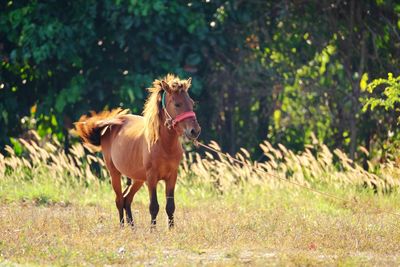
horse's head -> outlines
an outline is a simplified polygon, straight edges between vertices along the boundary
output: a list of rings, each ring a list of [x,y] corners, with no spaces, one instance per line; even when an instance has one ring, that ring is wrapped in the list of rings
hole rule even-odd
[[[190,97],[188,93],[188,90],[191,84],[191,77],[187,80],[176,80],[171,83],[168,83],[163,80],[161,83],[163,91],[162,94],[162,106],[166,114],[166,125],[170,128],[175,129],[179,135],[185,134],[188,138],[193,140],[197,138],[201,132],[201,128],[198,123],[196,117],[195,113],[193,112],[194,102]]]

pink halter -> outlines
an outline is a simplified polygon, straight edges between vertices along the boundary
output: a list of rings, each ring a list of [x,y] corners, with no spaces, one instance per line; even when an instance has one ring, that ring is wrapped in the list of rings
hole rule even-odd
[[[189,112],[184,112],[176,116],[175,119],[172,120],[172,125],[173,127],[179,122],[189,118],[196,118],[196,114],[192,111],[187,111]]]

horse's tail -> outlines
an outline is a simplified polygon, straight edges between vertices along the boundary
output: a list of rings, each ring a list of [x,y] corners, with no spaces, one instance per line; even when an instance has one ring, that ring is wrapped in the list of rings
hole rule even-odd
[[[127,109],[124,110],[119,108],[109,111],[104,111],[99,113],[91,112],[91,116],[84,115],[80,117],[79,121],[75,123],[75,131],[81,138],[85,143],[90,145],[96,149],[100,149],[101,141],[101,137],[111,125],[120,125],[124,122],[121,116],[127,114],[129,110]]]

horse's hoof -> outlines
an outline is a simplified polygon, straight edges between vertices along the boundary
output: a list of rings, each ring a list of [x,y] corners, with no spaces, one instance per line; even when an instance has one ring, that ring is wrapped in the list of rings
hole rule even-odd
[[[136,225],[132,222],[133,223],[129,223],[129,227],[133,230],[136,230]]]
[[[174,227],[174,221],[173,220],[169,220],[168,223],[169,228],[171,231]]]

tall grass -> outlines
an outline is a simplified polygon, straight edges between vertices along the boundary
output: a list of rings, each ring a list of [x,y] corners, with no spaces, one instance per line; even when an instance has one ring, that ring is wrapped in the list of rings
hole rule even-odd
[[[400,189],[400,168],[394,161],[388,161],[377,166],[368,161],[368,163],[373,172],[366,171],[358,164],[352,161],[343,151],[336,149],[332,152],[326,145],[315,142],[314,146],[309,146],[302,152],[297,154],[282,145],[274,148],[268,141],[264,141],[261,145],[266,160],[261,162],[252,162],[248,151],[243,149],[233,157],[247,164],[241,164],[233,161],[230,156],[223,156],[206,152],[204,159],[197,153],[188,155],[183,162],[182,174],[200,181],[206,181],[222,192],[244,184],[267,184],[272,187],[283,187],[288,185],[285,180],[292,181],[310,187],[321,185],[326,185],[338,188],[343,187],[367,187],[381,193]],[[220,146],[215,142],[211,142],[210,146],[222,153]],[[256,168],[263,171],[255,171]]]
[[[19,138],[18,142],[22,147],[22,155],[17,155],[12,147],[6,146],[6,151],[5,155],[0,154],[0,199],[7,201],[20,200],[32,200],[36,202],[46,204],[56,202],[65,202],[72,198],[87,201],[91,201],[92,198],[101,198],[101,194],[105,189],[103,180],[108,180],[108,174],[103,161],[100,157],[92,153],[86,152],[84,147],[80,143],[75,144],[69,149],[70,153],[66,154],[60,144],[57,140],[49,140],[27,141]],[[95,189],[89,194],[85,194],[88,189]],[[98,192],[98,195],[93,195],[92,192]]]
[[[86,184],[87,185],[99,183],[99,178],[106,177],[107,173],[103,160],[93,154],[85,154],[84,147],[80,144],[76,144],[71,147],[69,155],[64,152],[61,145],[55,140],[51,142],[47,142],[40,145],[36,142],[19,139],[19,142],[24,146],[24,151],[21,156],[17,156],[14,151],[10,146],[6,146],[7,156],[0,154],[0,173],[4,176],[13,176],[18,181],[19,179],[26,180],[34,180],[44,176],[52,177],[54,183]],[[91,167],[93,164],[97,164],[101,167],[96,175]]]
[[[311,187],[322,185],[326,185],[337,188],[344,187],[369,187],[378,192],[386,192],[400,189],[400,168],[395,162],[389,161],[376,165],[369,162],[370,168],[373,172],[366,171],[359,165],[351,161],[344,152],[338,149],[331,151],[323,144],[315,142],[300,153],[295,153],[282,145],[273,147],[268,141],[264,141],[261,146],[265,156],[265,160],[258,162],[251,161],[249,152],[243,149],[233,157],[247,163],[245,166],[219,154],[205,151],[203,158],[199,153],[187,153],[180,169],[180,185],[185,186],[193,183],[206,185],[208,189],[222,192],[239,188],[243,185],[265,185],[272,188],[279,188],[287,186],[284,180],[290,180]],[[103,160],[100,155],[91,152],[78,143],[71,146],[69,155],[65,154],[61,146],[56,140],[38,141],[29,141],[18,139],[23,148],[22,156],[17,156],[12,148],[7,146],[5,155],[0,154],[0,179],[11,179],[15,181],[34,181],[49,178],[54,186],[62,185],[77,186],[99,186],[103,180],[108,181],[108,174]],[[219,145],[215,142],[211,142],[210,146],[221,152]],[[265,173],[253,171],[257,168],[262,169]]]

